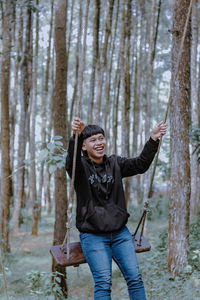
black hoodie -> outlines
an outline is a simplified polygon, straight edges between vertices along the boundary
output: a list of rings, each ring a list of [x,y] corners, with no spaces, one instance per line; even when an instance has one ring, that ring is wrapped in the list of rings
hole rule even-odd
[[[158,142],[150,138],[146,143],[140,155],[135,158],[128,158],[112,155],[108,157],[105,155],[103,159],[103,163],[99,165],[93,162],[87,155],[87,151],[81,151],[83,141],[81,137],[78,137],[78,144],[75,178],[75,187],[77,198],[76,226],[80,232],[103,233],[113,232],[121,229],[127,222],[129,215],[126,208],[122,178],[144,173],[149,167],[157,151],[158,146]],[[72,168],[74,145],[74,136],[70,138],[68,153],[66,160],[66,170],[71,178],[72,172]]]

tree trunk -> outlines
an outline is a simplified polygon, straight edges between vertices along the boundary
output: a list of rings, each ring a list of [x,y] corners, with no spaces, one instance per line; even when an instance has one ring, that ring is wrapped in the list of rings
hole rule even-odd
[[[79,86],[79,96],[78,107],[77,107],[78,112],[78,116],[81,109],[81,105],[83,96],[84,75],[85,67],[86,56],[87,42],[87,35],[88,23],[88,19],[90,0],[87,0],[85,16],[84,28],[83,37],[83,44],[81,48],[82,50],[80,54],[81,59],[80,66],[80,72],[79,77],[80,81]]]
[[[51,0],[51,13],[50,24],[49,39],[47,51],[47,57],[45,74],[44,85],[44,92],[42,96],[42,127],[41,132],[42,148],[43,150],[46,146],[47,140],[47,114],[50,110],[47,110],[47,100],[49,97],[49,79],[51,56],[51,44],[53,28],[53,24],[54,6],[54,0]],[[41,165],[41,167],[39,177],[39,184],[38,197],[38,201],[40,208],[40,214],[41,214],[42,194],[42,193],[44,186],[44,165]],[[47,185],[46,188],[48,188]]]
[[[1,243],[3,244],[3,248],[5,252],[10,252],[9,233],[10,205],[10,199],[12,191],[12,186],[10,164],[10,139],[9,116],[9,99],[10,77],[10,61],[11,39],[11,29],[12,21],[11,23],[12,9],[12,1],[8,0],[5,5],[5,9],[3,17],[3,28],[2,32],[3,36],[3,51],[1,71],[1,149],[1,172],[2,176],[1,185],[1,201],[2,201],[0,209],[1,223],[0,233]]]
[[[13,64],[14,82],[13,86],[10,104],[10,156],[11,170],[13,170],[14,166],[14,160],[15,142],[15,138],[16,118],[16,108],[18,103],[19,79],[18,75],[19,71],[19,56],[21,53],[22,47],[22,36],[23,28],[21,25],[21,20],[23,20],[22,11],[22,9],[20,9],[20,14],[19,18],[17,18],[16,13],[16,4],[13,4],[13,36],[12,34],[13,45],[15,45],[15,50],[17,53],[17,59]],[[16,38],[16,35],[16,27],[18,30],[18,34]],[[16,24],[18,24],[18,28],[17,26]],[[12,70],[12,65],[11,68]]]
[[[174,276],[180,273],[182,268],[188,264],[189,237],[190,189],[190,167],[189,144],[189,131],[190,109],[190,44],[191,24],[189,23],[180,62],[180,67],[174,87],[172,91],[172,100],[170,112],[171,146],[171,193],[170,206],[169,229],[169,248],[167,261],[169,270]],[[172,81],[173,81],[181,40],[183,33],[189,6],[189,1],[176,0],[174,10],[173,32],[172,55]]]
[[[91,84],[90,89],[90,97],[89,102],[90,100],[88,119],[88,123],[91,124],[93,123],[94,97],[95,84],[96,72],[96,68],[99,57],[99,32],[100,12],[100,0],[95,0],[95,12],[94,17],[93,34],[94,38],[93,39],[93,57],[92,64],[91,81],[90,79]]]
[[[115,106],[117,102],[116,96],[111,94],[112,87],[112,83],[113,66],[115,61],[114,59],[114,55],[117,43],[116,41],[117,39],[117,32],[119,17],[119,0],[118,0],[116,6],[115,11],[116,9],[115,16],[115,23],[113,27],[114,32],[111,36],[109,48],[109,59],[106,71],[105,89],[104,116],[104,130],[105,130],[108,141],[107,149],[108,148],[110,153],[114,152],[113,151],[113,145],[111,137],[113,132],[109,129],[112,128],[115,123],[115,116],[112,116],[112,113],[110,113],[112,107],[113,108],[113,112],[115,115]],[[114,80],[113,79],[114,83],[116,83],[116,80]],[[116,92],[116,85],[115,88],[115,94]],[[116,119],[117,117],[117,112],[116,114]]]
[[[104,79],[104,76],[107,64],[107,55],[108,41],[110,36],[112,24],[112,16],[113,12],[114,0],[109,0],[109,7],[106,21],[105,36],[102,52],[100,58],[98,74],[98,81],[97,96],[96,119],[96,123],[100,123],[101,105],[102,95],[102,91]]]
[[[130,138],[129,139],[130,131],[130,96],[131,98],[130,89],[130,68],[129,70],[130,62],[130,40],[131,34],[130,30],[131,26],[131,3],[129,0],[126,5],[125,1],[123,1],[122,13],[121,30],[121,70],[122,92],[122,105],[121,109],[122,113],[122,138],[121,136],[122,144],[122,152],[123,156],[130,157],[130,146],[129,142]],[[125,184],[125,192],[126,202],[128,203],[130,196],[130,179],[126,177]]]
[[[63,137],[64,148],[66,148],[66,133],[67,129],[66,125],[67,121],[66,112],[66,73],[67,69],[66,34],[66,0],[55,0],[55,39],[56,61],[56,72],[55,95],[53,98],[53,110],[54,114],[53,118],[54,122],[54,136],[58,135]],[[60,169],[57,169],[55,173],[55,189],[54,193],[55,201],[55,216],[54,233],[54,237],[53,244],[61,244],[64,239],[66,229],[65,225],[67,220],[67,205],[68,201],[67,196],[67,192],[66,173],[64,168]],[[67,297],[68,290],[67,289],[66,276],[66,272],[65,268],[56,266],[54,260],[52,263],[52,270],[53,272],[57,271],[63,275],[58,275],[60,279],[58,282],[62,290],[63,296]]]
[[[153,70],[154,62],[157,37],[158,28],[159,24],[160,10],[161,1],[159,0],[159,3],[157,17],[156,28],[155,26],[156,4],[156,0],[152,0],[151,13],[151,19],[149,37],[149,46],[147,62],[147,76],[146,95],[145,114],[146,118],[145,123],[145,141],[149,140],[150,135],[151,115],[151,99],[152,95],[153,75]],[[144,195],[143,202],[147,202],[147,198],[148,188],[150,184],[150,174],[148,171],[144,176]]]
[[[146,73],[147,79],[147,85],[146,90],[147,96],[146,94],[145,113],[146,117],[145,124],[145,140],[149,139],[150,131],[151,109],[151,102],[152,90],[153,70],[153,64],[154,60],[153,53],[155,45],[154,44],[154,32],[155,20],[156,4],[156,0],[154,0],[152,1],[151,12],[151,19],[149,33],[149,45],[147,63],[147,75]]]
[[[191,55],[191,100],[192,98],[191,105],[191,114],[192,126],[194,127],[198,127],[198,103],[199,99],[198,98],[197,75],[197,57],[198,35],[198,16],[197,1],[195,0],[193,4],[192,13],[192,32]],[[198,157],[197,152],[196,152],[192,154],[191,159],[191,190],[190,209],[191,217],[193,217],[197,216],[198,212],[199,201],[200,193],[200,167],[198,163],[197,162]],[[192,149],[192,153],[195,149],[193,145]]]
[[[34,62],[33,83],[33,92],[31,100],[31,116],[30,137],[30,168],[29,177],[30,199],[33,210],[33,218],[32,231],[32,235],[38,235],[38,224],[41,206],[39,204],[37,196],[36,179],[35,155],[35,133],[36,121],[37,99],[37,91],[38,63],[38,59],[39,37],[39,11],[37,11],[36,14],[36,28],[35,49]],[[38,7],[39,3],[39,0],[36,0],[36,4]]]
[[[21,70],[21,85],[22,90],[20,99],[21,103],[20,120],[20,126],[18,144],[18,156],[17,173],[17,177],[16,194],[14,207],[13,220],[14,229],[17,230],[20,226],[20,221],[21,209],[22,203],[25,203],[25,197],[24,180],[25,173],[24,166],[26,143],[27,139],[28,117],[28,109],[30,96],[31,92],[32,82],[32,39],[32,12],[31,8],[27,8],[27,13],[26,39],[25,43],[24,56],[22,61]]]
[[[48,213],[50,213],[52,208],[52,203],[51,194],[51,190],[50,192],[51,186],[50,182],[51,178],[51,175],[49,171],[49,166],[47,163],[45,173],[45,182],[44,187],[45,185],[44,193],[44,197],[45,203],[47,203],[48,208],[47,206]],[[50,101],[49,108],[49,116],[50,114],[49,122],[47,130],[47,141],[50,142],[51,138],[52,131],[53,125],[53,105],[52,101]],[[54,95],[55,87],[55,70],[54,72],[55,66],[55,61],[54,57],[55,51],[53,51],[52,59],[51,78],[51,94],[50,98],[53,99]]]
[[[199,70],[198,75],[199,73],[198,78],[198,99],[200,99],[200,61],[198,65]],[[200,101],[198,104],[198,108],[197,106],[198,110],[198,122],[200,125]]]
[[[84,2],[80,1],[79,14],[79,23],[77,39],[76,50],[76,55],[75,72],[75,81],[74,86],[72,99],[71,103],[70,114],[70,124],[72,123],[72,119],[74,111],[74,107],[77,96],[78,89],[79,75],[79,63],[80,55],[79,57],[80,52],[81,42],[82,22],[82,7],[83,3]]]
[[[121,72],[120,73],[122,85],[121,84],[122,93],[121,110],[122,114],[122,118],[121,122],[122,126],[121,135],[121,147],[122,155],[124,156],[128,156],[127,146],[127,142],[128,138],[125,136],[128,134],[126,126],[127,105],[126,104],[127,97],[126,96],[126,88],[125,83],[126,85],[125,70],[125,50],[126,44],[125,46],[126,36],[126,29],[125,6],[125,0],[123,0],[123,3],[121,3],[121,36],[120,55],[120,68]]]
[[[141,124],[141,116],[140,118],[141,110],[140,111],[141,106],[140,95],[141,81],[142,53],[142,47],[141,36],[139,37],[138,31],[139,23],[138,8],[136,5],[135,26],[136,26],[134,38],[135,50],[135,59],[134,80],[134,90],[133,117],[133,127],[132,131],[133,135],[133,143],[131,155],[134,157],[138,155],[139,147],[139,136]],[[140,175],[138,175],[133,178],[133,185],[134,201],[137,205],[139,197],[140,179]],[[139,52],[137,49],[137,45],[139,41]]]
[[[117,66],[116,74],[115,75],[114,88],[115,94],[114,92],[113,110],[113,147],[114,153],[118,154],[118,145],[117,141],[118,131],[118,124],[119,120],[118,116],[119,106],[119,98],[121,82],[120,79],[120,53],[119,51]]]
[[[118,114],[119,102],[120,82],[120,78],[119,74],[120,74],[119,70],[120,58],[120,50],[119,52],[117,62],[117,66],[113,82],[113,87],[114,93],[113,97],[112,110],[112,119],[111,117],[112,124],[111,129],[112,127],[112,140],[110,139],[111,140],[110,153],[114,152],[115,153],[117,154],[117,139],[118,119]],[[114,40],[113,38],[112,53],[113,51],[112,58],[116,48],[116,41],[118,24],[119,16],[119,9],[120,7],[119,0],[117,2],[116,14],[115,23]]]

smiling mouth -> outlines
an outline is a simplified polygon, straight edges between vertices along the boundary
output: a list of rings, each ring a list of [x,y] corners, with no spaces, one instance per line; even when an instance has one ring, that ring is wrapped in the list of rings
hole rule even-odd
[[[99,147],[95,148],[95,151],[100,152],[104,150],[104,147]]]

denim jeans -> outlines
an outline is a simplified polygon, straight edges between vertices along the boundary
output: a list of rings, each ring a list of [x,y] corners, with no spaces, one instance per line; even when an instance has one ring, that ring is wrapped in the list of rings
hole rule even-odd
[[[126,226],[123,229],[117,232],[113,233],[100,234],[84,233],[80,233],[80,238],[83,251],[92,273],[95,285],[94,292],[94,300],[111,300],[112,271],[112,257],[119,267],[127,283],[128,288],[129,296],[131,300],[144,300],[146,299],[144,287],[139,268],[132,236]]]

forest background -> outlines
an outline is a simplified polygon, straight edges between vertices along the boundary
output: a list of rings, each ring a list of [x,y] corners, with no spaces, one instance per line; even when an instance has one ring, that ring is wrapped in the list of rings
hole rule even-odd
[[[200,295],[199,199],[200,195],[200,170],[199,166],[200,138],[199,122],[200,118],[200,67],[199,22],[200,4],[198,0],[92,0],[36,0],[0,0],[0,59],[1,81],[0,91],[1,99],[1,177],[0,236],[1,240],[0,295],[6,299],[52,299],[56,298],[83,299],[92,299],[93,285],[87,264],[82,266],[78,272],[72,268],[66,269],[56,266],[49,253],[50,245],[63,243],[67,218],[67,207],[70,196],[70,180],[66,175],[64,165],[73,117],[77,115],[81,102],[81,117],[85,123],[98,123],[105,129],[108,146],[107,152],[129,157],[138,155],[155,124],[165,119],[167,106],[169,102],[168,133],[163,139],[153,186],[153,196],[150,202],[151,210],[148,216],[148,223],[145,230],[152,244],[152,252],[138,256],[149,299],[199,299]],[[142,211],[142,207],[147,195],[152,169],[147,174],[124,181],[127,205],[131,215],[129,226],[133,232]],[[124,282],[118,270],[113,265],[113,299],[128,299]],[[78,240],[78,232],[73,228],[72,239]],[[185,38],[181,47],[185,29]]]

